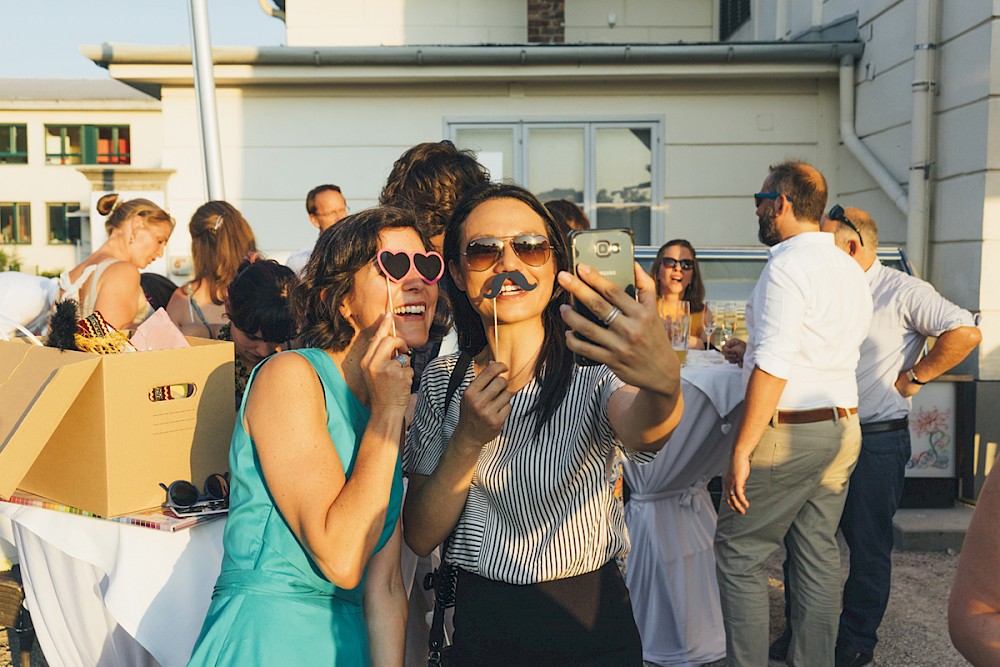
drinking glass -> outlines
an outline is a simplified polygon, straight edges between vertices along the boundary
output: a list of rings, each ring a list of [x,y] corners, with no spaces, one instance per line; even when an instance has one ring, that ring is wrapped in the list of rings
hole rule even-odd
[[[706,334],[709,350],[714,346],[713,336],[717,327],[717,321],[719,309],[719,302],[715,301],[706,301],[703,319],[703,326]]]
[[[725,342],[732,338],[735,332],[737,321],[737,302],[726,301],[722,305],[722,316],[720,324],[723,332],[723,340]]]
[[[671,345],[682,367],[686,362],[688,346],[688,338],[690,330],[690,304],[686,301],[680,301],[673,312],[667,314],[664,323],[671,341]]]

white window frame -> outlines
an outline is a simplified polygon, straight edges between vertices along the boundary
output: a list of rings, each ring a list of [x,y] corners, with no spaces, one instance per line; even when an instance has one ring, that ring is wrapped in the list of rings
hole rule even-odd
[[[650,236],[651,244],[657,247],[666,241],[663,195],[665,178],[664,171],[663,116],[596,116],[578,117],[561,116],[551,117],[543,116],[539,117],[444,117],[443,135],[457,144],[458,130],[485,130],[508,129],[512,131],[514,152],[512,167],[512,179],[523,186],[527,183],[528,169],[528,153],[525,142],[529,129],[584,129],[584,200],[581,206],[589,218],[596,219],[597,201],[595,157],[596,135],[598,129],[614,128],[623,129],[640,128],[649,129],[651,141],[650,152]]]

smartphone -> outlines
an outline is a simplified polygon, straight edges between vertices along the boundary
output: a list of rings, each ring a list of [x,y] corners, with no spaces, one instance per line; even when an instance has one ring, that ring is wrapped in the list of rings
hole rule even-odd
[[[632,229],[591,229],[571,231],[569,239],[573,272],[577,274],[577,267],[581,264],[587,264],[626,292],[631,297],[635,298],[633,234]],[[573,306],[576,311],[601,326],[605,326],[599,317],[592,312],[585,306],[574,299]],[[576,364],[584,366],[597,365],[595,361],[576,353]]]

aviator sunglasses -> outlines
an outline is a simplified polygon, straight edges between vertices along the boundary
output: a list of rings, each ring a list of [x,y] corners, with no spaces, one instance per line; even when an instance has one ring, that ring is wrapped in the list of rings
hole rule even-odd
[[[397,283],[401,282],[415,270],[422,280],[428,284],[434,284],[442,277],[444,269],[443,257],[435,251],[416,252],[401,250],[380,249],[376,254],[376,260],[379,267],[388,279]]]
[[[159,486],[167,492],[167,501],[163,507],[182,508],[189,508],[200,503],[224,501],[228,500],[230,488],[229,481],[229,472],[222,474],[217,473],[209,475],[204,484],[204,493],[200,492],[194,484],[186,480],[177,480],[166,486],[161,482]]]
[[[863,238],[859,230],[851,220],[846,215],[844,208],[840,205],[836,203],[830,210],[828,214],[828,218],[843,224],[847,226],[857,234],[859,239],[860,245],[864,246]]]
[[[548,261],[551,251],[550,242],[546,236],[526,233],[511,237],[486,237],[472,240],[467,244],[465,252],[461,253],[465,257],[470,270],[479,272],[488,270],[500,260],[503,254],[505,242],[509,243],[515,254],[526,264],[533,267],[543,266]]]
[[[670,257],[663,257],[661,260],[661,265],[669,270],[673,270],[676,266],[680,266],[681,270],[686,271],[694,270],[694,261],[690,259],[677,259]]]

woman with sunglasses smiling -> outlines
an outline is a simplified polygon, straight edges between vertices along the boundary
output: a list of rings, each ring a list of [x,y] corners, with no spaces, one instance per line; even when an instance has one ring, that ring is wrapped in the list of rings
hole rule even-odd
[[[452,665],[642,665],[641,648],[627,591],[614,559],[629,548],[621,506],[613,498],[608,476],[618,448],[635,461],[650,461],[669,437],[682,412],[676,356],[661,354],[670,345],[656,312],[654,281],[636,265],[637,302],[592,269],[580,267],[581,279],[570,275],[567,244],[548,211],[531,193],[515,185],[486,184],[468,193],[456,210],[445,235],[446,289],[454,307],[461,353],[437,358],[425,371],[413,423],[407,435],[406,469],[411,478],[404,514],[405,540],[417,554],[426,554],[451,535],[444,559],[458,569]],[[610,326],[594,324],[568,306],[571,293]],[[600,365],[575,366],[574,351],[589,357]],[[456,390],[449,401],[448,386],[454,381]]]
[[[321,234],[293,296],[303,348],[274,354],[253,371],[232,438],[230,512],[224,535],[225,555],[209,612],[191,660],[191,665],[402,665],[407,602],[400,575],[400,532],[398,518],[402,496],[400,441],[413,373],[407,354],[412,348],[426,343],[434,321],[437,286],[443,263],[409,213],[383,206],[345,218]]]
[[[694,247],[686,239],[674,239],[663,245],[658,252],[651,271],[656,284],[657,308],[660,317],[664,318],[676,311],[678,302],[689,301],[690,307],[689,348],[703,349],[707,342],[704,326],[706,293]]]

